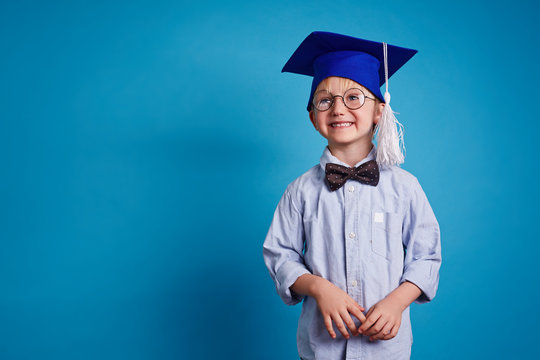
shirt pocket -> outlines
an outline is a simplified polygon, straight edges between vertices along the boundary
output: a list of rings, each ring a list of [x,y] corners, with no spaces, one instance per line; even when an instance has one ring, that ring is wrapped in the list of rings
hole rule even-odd
[[[404,255],[402,239],[402,231],[403,217],[400,213],[394,212],[379,211],[371,211],[371,244],[372,252],[389,260],[395,259],[399,256],[403,257]]]

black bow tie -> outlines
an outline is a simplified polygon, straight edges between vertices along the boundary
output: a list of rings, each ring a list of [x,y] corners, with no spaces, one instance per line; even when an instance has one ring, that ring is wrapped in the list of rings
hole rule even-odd
[[[374,159],[364,163],[355,168],[348,167],[332,163],[326,163],[326,177],[328,185],[331,191],[335,191],[344,185],[347,180],[352,179],[368,185],[375,186],[379,183],[379,168],[377,163]]]

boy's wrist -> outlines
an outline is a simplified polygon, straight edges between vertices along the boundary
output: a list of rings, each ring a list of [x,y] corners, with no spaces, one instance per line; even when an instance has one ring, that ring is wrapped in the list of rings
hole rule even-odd
[[[421,295],[421,290],[414,284],[408,281],[405,281],[387,296],[389,298],[394,302],[400,307],[401,311],[403,311],[415,300]]]
[[[398,306],[401,312],[402,312],[409,306],[411,302],[410,302],[406,299],[405,299],[398,293],[392,292],[387,296],[387,300],[388,299]]]
[[[309,287],[310,295],[315,298],[316,298],[320,295],[325,279],[316,275],[311,275]]]
[[[323,282],[326,280],[316,275],[310,274],[302,274],[291,287],[291,290],[298,294],[310,296],[315,298],[318,297],[324,285]]]

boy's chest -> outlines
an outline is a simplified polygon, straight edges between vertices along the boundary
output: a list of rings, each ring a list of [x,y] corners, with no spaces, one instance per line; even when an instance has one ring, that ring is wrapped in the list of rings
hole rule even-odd
[[[334,192],[324,191],[313,191],[303,196],[303,225],[306,238],[306,247],[313,251],[319,251],[336,255],[341,253],[345,257],[349,254],[369,254],[376,255],[376,258],[389,260],[403,258],[403,251],[402,236],[405,204],[404,195],[393,191],[362,184],[356,181],[348,181],[343,187]]]
[[[377,224],[386,223],[387,217],[383,214],[402,214],[406,206],[406,196],[397,189],[388,188],[384,186],[371,186],[359,183],[358,181],[348,180],[342,188],[332,192],[328,191],[323,186],[319,189],[307,191],[302,194],[302,213],[305,221],[322,221],[329,218],[333,221],[342,222],[348,219],[357,219],[357,221],[372,222]]]

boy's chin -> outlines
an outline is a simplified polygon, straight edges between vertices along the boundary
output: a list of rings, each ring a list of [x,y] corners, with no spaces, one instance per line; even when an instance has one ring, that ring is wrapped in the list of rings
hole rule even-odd
[[[326,138],[328,142],[328,145],[334,147],[342,147],[361,146],[367,144],[371,144],[372,142],[372,138],[371,136],[359,139],[337,139],[329,138],[331,137]]]

